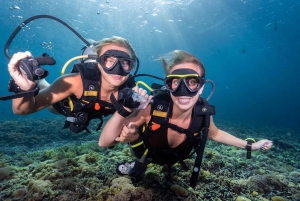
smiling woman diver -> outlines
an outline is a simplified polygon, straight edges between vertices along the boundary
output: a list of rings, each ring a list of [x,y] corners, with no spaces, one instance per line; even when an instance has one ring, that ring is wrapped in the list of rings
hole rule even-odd
[[[128,79],[137,67],[137,58],[134,50],[129,42],[125,39],[120,37],[115,36],[110,38],[104,38],[103,40],[94,42],[91,47],[96,54],[95,61],[75,64],[71,73],[63,75],[58,78],[50,85],[40,90],[38,94],[34,96],[29,96],[13,99],[12,104],[14,113],[23,115],[33,113],[52,105],[58,112],[66,117],[65,128],[70,128],[70,130],[77,133],[85,130],[89,132],[87,127],[91,119],[100,119],[102,123],[102,117],[113,114],[116,110],[110,98],[112,93],[116,98],[122,89],[136,87],[133,79]],[[31,66],[27,62],[32,59],[31,53],[27,51],[25,52],[19,52],[13,55],[8,65],[8,70],[17,89],[16,93],[31,90],[37,87],[36,80],[31,80],[24,76],[22,70],[19,66],[20,62],[27,61],[26,65]],[[100,130],[101,124],[96,128]]]
[[[204,149],[207,138],[223,144],[229,145],[244,149],[249,153],[253,150],[257,150],[261,149],[266,150],[271,148],[272,142],[266,139],[256,142],[250,139],[244,140],[238,138],[224,131],[217,128],[213,121],[214,107],[201,97],[205,82],[205,70],[201,61],[194,56],[181,50],[176,50],[168,55],[169,61],[165,58],[161,58],[167,76],[164,81],[164,92],[154,96],[150,104],[143,110],[139,110],[137,114],[125,118],[116,113],[112,116],[105,126],[99,138],[99,145],[103,147],[109,147],[114,145],[119,142],[128,142],[137,157],[142,158],[134,163],[130,162],[127,164],[139,164],[136,170],[131,166],[129,174],[133,180],[136,174],[140,178],[144,170],[147,163],[143,158],[151,159],[150,162],[171,167],[175,163],[180,161],[184,168],[183,160],[189,157],[194,148],[197,155],[190,183],[191,186],[195,186],[198,175]],[[117,172],[122,173],[122,169],[126,163],[119,165]],[[145,165],[142,169],[140,163]]]

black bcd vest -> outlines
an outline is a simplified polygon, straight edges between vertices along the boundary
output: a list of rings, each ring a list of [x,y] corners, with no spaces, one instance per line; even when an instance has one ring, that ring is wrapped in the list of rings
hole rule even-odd
[[[71,72],[72,73],[78,73],[81,75],[83,87],[83,91],[82,96],[78,99],[75,95],[71,95],[71,96],[53,105],[54,108],[61,114],[67,117],[65,123],[64,128],[69,128],[72,132],[78,133],[84,130],[90,132],[87,127],[92,119],[100,119],[100,122],[96,130],[100,129],[103,123],[103,117],[113,114],[116,111],[111,103],[104,101],[100,100],[99,97],[101,82],[101,73],[98,67],[98,63],[94,62],[87,63],[81,63],[75,64]],[[134,79],[128,79],[124,84],[119,87],[119,91],[120,90],[126,87],[130,87],[131,88],[135,86]]]
[[[172,109],[172,102],[169,93],[164,90],[155,91],[155,95],[151,103],[151,118],[147,126],[142,126],[139,131],[142,139],[143,146],[131,146],[136,148],[132,149],[136,156],[139,157],[143,154],[145,149],[148,149],[147,158],[151,158],[151,162],[161,165],[167,164],[169,168],[175,163],[180,162],[184,168],[185,166],[183,160],[191,156],[195,151],[197,155],[190,183],[191,186],[195,186],[198,175],[207,138],[210,121],[210,116],[215,114],[215,106],[208,104],[205,98],[199,97],[199,98],[193,109],[191,122],[188,129],[184,129],[177,125],[169,123],[169,119]],[[155,148],[154,140],[152,140],[152,144],[149,143],[149,138],[159,134],[160,130],[165,133],[167,128],[170,128],[181,133],[187,134],[186,140],[176,148],[171,148],[169,147],[165,149],[159,148]],[[175,151],[182,147],[184,151],[180,152]],[[194,149],[193,153],[190,152]]]

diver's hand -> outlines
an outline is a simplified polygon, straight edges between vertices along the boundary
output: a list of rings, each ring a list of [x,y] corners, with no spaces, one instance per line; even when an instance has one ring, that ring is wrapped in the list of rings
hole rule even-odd
[[[134,109],[137,110],[141,110],[146,108],[153,97],[153,96],[150,95],[150,97],[147,93],[147,91],[142,88],[140,88],[136,86],[137,87],[132,88],[133,92],[134,91],[143,97],[144,97],[142,102],[140,102],[140,105],[136,108]]]
[[[261,149],[262,150],[267,150],[271,148],[273,144],[272,141],[265,139],[263,140],[261,140],[257,142],[252,144],[252,150],[257,150]]]
[[[136,129],[134,125],[133,125],[131,121],[128,125],[129,126],[124,125],[121,133],[120,136],[115,139],[116,142],[133,142],[139,138],[139,134],[138,134]]]
[[[22,90],[27,91],[32,89],[36,86],[35,82],[33,82],[24,77],[20,71],[19,66],[20,61],[23,59],[32,57],[32,54],[28,51],[24,52],[19,52],[14,54],[11,59],[8,65],[8,71],[9,73],[16,83]]]

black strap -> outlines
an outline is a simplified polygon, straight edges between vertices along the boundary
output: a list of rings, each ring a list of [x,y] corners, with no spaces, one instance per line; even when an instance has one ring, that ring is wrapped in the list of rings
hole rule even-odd
[[[0,100],[4,100],[3,101],[17,98],[26,97],[31,97],[29,96],[33,97],[37,95],[39,91],[39,89],[37,85],[34,89],[27,91],[21,92],[11,95],[0,97]]]
[[[110,97],[110,99],[114,107],[121,116],[125,117],[129,116],[132,112],[130,112],[124,109],[124,107],[118,102],[113,94],[113,92]]]
[[[247,159],[251,159],[251,155],[252,145],[253,141],[251,140],[247,140],[247,144],[245,148],[247,152],[246,157]]]
[[[205,115],[205,120],[204,118],[205,124],[204,128],[202,132],[202,137],[199,143],[199,145],[196,149],[197,155],[194,166],[191,178],[190,179],[190,185],[191,187],[195,187],[196,185],[197,179],[200,171],[200,167],[202,162],[203,155],[208,134],[210,122],[210,115],[208,114],[209,115]]]
[[[99,117],[100,121],[100,122],[97,126],[96,131],[99,131],[101,128],[103,124],[103,117],[101,116]]]
[[[188,129],[185,129],[174,124],[170,123],[168,123],[168,127],[175,131],[180,132],[178,133],[183,133],[187,134],[188,133]]]

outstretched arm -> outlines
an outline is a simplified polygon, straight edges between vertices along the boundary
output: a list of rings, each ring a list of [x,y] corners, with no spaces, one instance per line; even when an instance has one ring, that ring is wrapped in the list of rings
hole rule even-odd
[[[214,123],[212,117],[211,118],[209,131],[208,138],[217,142],[241,148],[245,148],[247,144],[247,141],[240,139],[224,131],[217,128]],[[252,150],[257,150],[261,149],[266,150],[271,148],[272,146],[272,141],[265,139],[263,140],[261,140],[252,144]]]
[[[13,99],[12,104],[12,109],[15,114],[28,114],[33,113],[55,103],[66,98],[72,94],[74,94],[78,97],[80,97],[82,92],[82,84],[81,80],[80,75],[76,74],[68,74],[60,77],[52,84],[40,91],[38,95],[34,97],[25,97]],[[19,64],[21,60],[27,58],[32,57],[31,53],[27,51],[28,52],[19,52],[13,55],[8,65],[8,70],[11,76],[17,84],[22,90],[27,91],[35,87],[35,82],[29,80],[23,76],[19,68]]]
[[[135,114],[131,115],[126,118],[115,112],[105,125],[101,133],[99,140],[99,146],[104,147],[109,147],[113,146],[119,142],[130,142],[135,141],[138,137],[137,128],[139,128],[142,124],[147,122],[147,120],[150,116],[150,111],[151,105],[148,105],[145,109],[137,111],[137,114]]]
[[[60,77],[52,84],[45,88],[41,90],[37,96],[33,97],[25,97],[21,98],[13,99],[12,104],[12,108],[14,113],[23,115],[33,113],[38,111],[53,104],[62,100],[73,94],[80,98],[82,94],[82,84],[81,80],[80,75],[76,74],[69,74]]]

